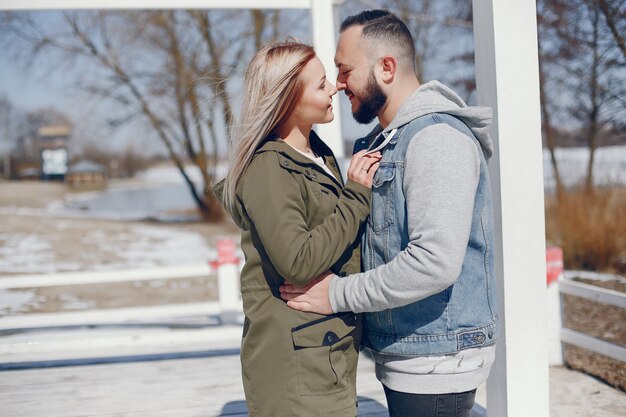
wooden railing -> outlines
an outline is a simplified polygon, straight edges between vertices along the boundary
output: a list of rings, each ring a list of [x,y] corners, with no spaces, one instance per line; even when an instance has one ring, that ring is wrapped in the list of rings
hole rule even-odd
[[[217,326],[221,324],[231,324],[243,321],[238,288],[238,265],[230,263],[224,264],[217,262],[212,267],[208,264],[179,267],[166,267],[113,271],[81,272],[5,277],[0,280],[0,289],[27,289],[56,286],[69,286],[155,280],[172,280],[217,275],[219,300],[207,302],[87,310],[0,316],[0,370],[35,367],[58,366],[74,363],[99,363],[109,361],[119,361],[121,357],[132,358],[156,359],[165,355],[183,357],[200,353],[207,355],[214,351],[231,351],[233,346],[237,346],[241,335],[241,326]],[[99,327],[100,331],[83,331]]]
[[[153,320],[177,318],[191,316],[214,316],[217,320],[221,316],[224,300],[220,301],[150,306],[66,312],[35,314],[28,314],[0,317],[0,332],[16,331],[31,328],[43,328],[57,326],[67,326],[92,325],[116,323],[120,324],[136,322],[143,320]],[[215,273],[208,264],[179,267],[165,267],[146,269],[67,273],[17,276],[0,279],[0,289],[36,288],[56,286],[85,285],[107,283],[131,282],[168,279],[166,280],[205,277]]]
[[[603,304],[615,306],[624,309],[626,308],[626,293],[574,281],[572,279],[581,275],[584,279],[584,273],[576,272],[566,271],[558,281],[560,295],[566,294],[586,299]],[[571,344],[585,349],[626,363],[626,348],[588,335],[566,327],[561,327],[560,336],[560,340],[565,343]]]

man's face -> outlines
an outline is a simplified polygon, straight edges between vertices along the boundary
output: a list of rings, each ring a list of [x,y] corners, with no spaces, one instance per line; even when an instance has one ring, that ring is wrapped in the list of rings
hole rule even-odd
[[[367,55],[367,51],[362,46],[360,26],[352,26],[340,34],[335,57],[335,63],[338,69],[338,76],[336,86],[339,91],[343,90],[350,101],[353,116],[357,122],[366,124],[372,121],[386,104],[387,98],[377,81],[374,72],[374,66],[370,64],[370,59]]]

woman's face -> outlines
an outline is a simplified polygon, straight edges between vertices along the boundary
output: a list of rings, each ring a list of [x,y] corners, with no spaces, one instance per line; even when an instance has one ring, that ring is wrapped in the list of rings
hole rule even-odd
[[[305,125],[326,123],[330,122],[334,119],[334,115],[332,111],[332,98],[337,92],[335,86],[327,80],[325,70],[319,58],[315,57],[307,63],[300,75],[304,85],[303,93],[297,105],[293,115],[296,119],[296,123]]]

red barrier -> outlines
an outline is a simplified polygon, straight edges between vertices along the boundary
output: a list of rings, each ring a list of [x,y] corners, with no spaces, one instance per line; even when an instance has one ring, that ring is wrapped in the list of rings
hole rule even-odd
[[[217,243],[217,260],[211,261],[209,263],[212,268],[217,269],[220,265],[227,264],[239,264],[239,257],[235,255],[236,248],[236,244],[234,240],[230,239],[220,239]]]
[[[548,247],[546,250],[546,263],[547,283],[548,285],[553,282],[557,280],[559,275],[562,273],[564,268],[563,263],[563,252],[562,248],[558,247]]]

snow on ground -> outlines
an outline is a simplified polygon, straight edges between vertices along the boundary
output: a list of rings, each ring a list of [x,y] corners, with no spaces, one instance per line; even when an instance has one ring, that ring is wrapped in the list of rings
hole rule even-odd
[[[33,290],[10,290],[0,289],[0,315],[11,314],[26,311],[39,304],[45,301],[42,296],[37,296]]]
[[[22,233],[0,233],[0,271],[7,272],[17,272],[26,273],[41,272],[47,268],[43,265],[50,265],[54,264],[55,258],[51,251],[51,247],[48,241],[43,239],[39,236]]]
[[[626,185],[626,145],[616,146],[598,148],[595,153],[594,162],[594,183],[597,185]],[[559,172],[565,186],[572,186],[583,182],[586,177],[589,157],[589,150],[586,148],[557,148],[555,151]],[[555,186],[554,174],[550,160],[550,152],[545,148],[543,152],[544,180],[544,187],[549,190],[553,189]]]
[[[215,249],[209,247],[205,239],[201,234],[190,231],[150,225],[134,225],[124,230],[105,231],[97,228],[80,231],[73,231],[73,238],[67,244],[60,238],[60,234],[48,233],[42,236],[14,232],[0,233],[0,273],[18,274],[43,273],[52,273],[60,271],[108,270],[175,265],[184,265],[204,263],[216,256]],[[77,248],[68,254],[62,250],[66,244]]]
[[[130,242],[124,250],[117,252],[125,264],[133,267],[164,265],[183,265],[203,263],[216,256],[216,251],[208,247],[203,237],[197,233],[147,226],[133,226],[130,231],[136,238]],[[110,242],[102,241],[103,246]]]

